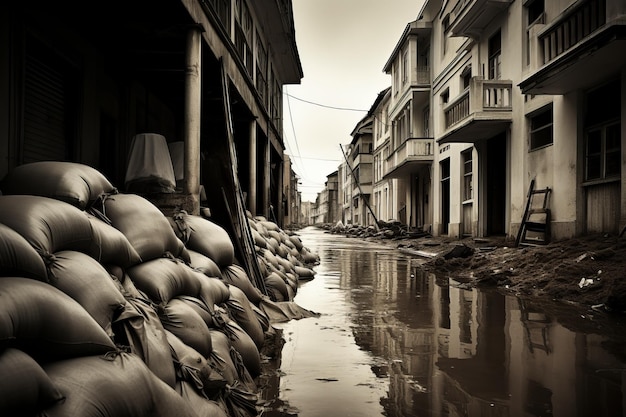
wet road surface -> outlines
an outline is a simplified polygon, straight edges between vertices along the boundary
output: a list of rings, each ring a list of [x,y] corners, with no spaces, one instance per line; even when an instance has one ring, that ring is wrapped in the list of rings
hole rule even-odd
[[[349,238],[310,227],[298,232],[305,246],[321,257],[315,278],[301,284],[295,299],[300,306],[321,313],[320,317],[302,319],[274,325],[282,334],[284,342],[273,388],[263,393],[268,405],[262,415],[275,417],[432,416],[626,416],[626,347],[623,338],[570,330],[540,305],[495,292],[465,289],[451,278],[443,278],[424,273],[419,266],[420,260],[406,256],[388,245]],[[574,319],[591,320],[583,316]]]

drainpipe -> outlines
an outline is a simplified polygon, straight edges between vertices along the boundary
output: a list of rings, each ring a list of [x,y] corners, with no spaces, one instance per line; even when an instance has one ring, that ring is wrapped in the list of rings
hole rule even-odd
[[[185,77],[185,101],[184,124],[184,155],[185,159],[184,168],[184,192],[190,197],[193,207],[190,214],[199,214],[200,174],[200,135],[201,71],[201,38],[202,26],[196,25],[189,30],[187,34]]]

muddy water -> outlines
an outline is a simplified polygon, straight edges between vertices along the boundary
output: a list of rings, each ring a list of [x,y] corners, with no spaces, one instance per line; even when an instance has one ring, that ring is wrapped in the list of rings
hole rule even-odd
[[[299,231],[305,245],[321,256],[315,279],[301,284],[295,300],[301,306],[321,313],[320,317],[303,319],[275,325],[283,334],[284,343],[273,388],[265,393],[267,405],[264,416],[335,417],[416,416],[626,416],[626,410],[626,346],[623,333],[609,337],[596,332],[597,328],[620,329],[620,323],[612,322],[596,325],[594,316],[571,312],[565,321],[551,309],[497,293],[465,289],[451,278],[440,278],[422,272],[418,261],[398,252],[394,247],[326,233],[313,227]],[[585,322],[582,331],[560,323]]]

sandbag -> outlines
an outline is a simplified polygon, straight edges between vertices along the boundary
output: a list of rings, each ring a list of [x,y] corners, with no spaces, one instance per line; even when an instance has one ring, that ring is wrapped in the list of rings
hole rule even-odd
[[[257,305],[263,295],[260,290],[253,285],[245,270],[239,265],[234,264],[229,266],[222,268],[222,280],[227,283],[236,287],[243,291],[250,302]]]
[[[47,273],[45,265],[42,258],[28,242],[21,235],[11,228],[4,224],[0,223],[0,276],[18,276],[36,279],[42,281],[47,281]]]
[[[192,347],[183,342],[179,337],[168,331],[166,331],[168,342],[172,352],[172,356],[176,371],[176,376],[177,380],[176,387],[177,391],[183,381],[194,389],[193,390],[209,398],[213,398],[226,386],[226,382],[218,373],[213,371],[209,362],[203,355]]]
[[[262,328],[264,333],[270,330],[271,325],[270,320],[270,319],[266,313],[259,307],[257,305],[251,304],[251,307],[255,314]],[[264,298],[267,299],[267,297]]]
[[[213,400],[208,399],[200,394],[194,389],[193,384],[187,381],[180,381],[177,385],[176,390],[179,394],[196,412],[198,417],[235,417],[229,415],[219,403]]]
[[[136,251],[143,262],[162,257],[168,252],[175,257],[181,257],[187,261],[188,259],[183,242],[177,238],[168,220],[156,206],[145,198],[138,195],[118,193],[105,199],[103,205],[103,213],[109,221],[111,225],[122,232]]]
[[[148,296],[156,304],[165,304],[176,296],[187,295],[199,298],[210,308],[215,304],[225,302],[230,294],[226,285],[218,279],[209,277],[179,261],[167,258],[159,258],[131,267],[126,271],[137,288]]]
[[[179,296],[175,298],[187,304],[191,308],[202,318],[206,325],[210,328],[219,328],[223,327],[224,323],[220,314],[216,314],[216,306],[215,305],[210,308],[202,301],[195,297],[187,296]]]
[[[46,409],[42,416],[51,417],[79,416],[84,417],[198,417],[190,405],[172,388],[155,376],[141,359],[137,355],[121,352],[116,355],[103,356],[90,356],[54,362],[46,365],[44,369],[54,383],[65,396],[65,400]]]
[[[251,306],[252,304],[243,291],[236,287],[237,286],[229,286],[230,296],[226,304],[230,315],[235,321],[249,336],[254,342],[257,348],[261,348],[264,342],[264,333],[262,327],[257,318]]]
[[[46,197],[27,195],[2,195],[0,199],[0,222],[6,225],[24,237],[39,254],[44,256],[63,250],[74,250],[89,253],[92,247],[93,235],[91,224],[85,215],[80,209],[61,201]]]
[[[193,268],[198,270],[206,275],[210,277],[222,278],[220,267],[210,258],[200,253],[190,249],[188,249],[190,260],[190,266]]]
[[[173,229],[180,240],[182,240],[187,248],[203,254],[213,260],[218,266],[223,267],[232,264],[235,258],[234,250],[234,246],[228,232],[221,226],[209,219],[196,215],[190,215],[183,211],[168,218]]]
[[[123,233],[114,227],[102,220],[91,215],[86,215],[92,227],[94,239],[93,242],[93,249],[89,252],[92,257],[105,265],[109,264],[127,268],[138,263],[142,262],[142,259]]]
[[[103,329],[78,302],[51,285],[35,280],[17,277],[4,277],[0,281],[0,347],[16,347],[27,353],[38,361],[63,359],[80,356],[104,354],[115,349],[115,345]]]
[[[267,242],[265,238],[255,229],[251,228],[251,230],[252,236],[256,246],[260,247],[261,248],[267,248]]]
[[[291,235],[290,234],[289,239],[294,245],[297,250],[300,251],[303,249],[304,245],[300,237],[296,235]]]
[[[0,352],[0,398],[0,416],[22,416],[35,415],[40,411],[63,399],[62,395],[39,364],[29,355],[18,349],[9,348]]]
[[[282,277],[275,271],[272,272],[263,278],[267,289],[270,294],[272,299],[276,301],[291,301],[290,296],[289,290],[287,289],[287,285]]]
[[[225,318],[226,324],[222,330],[228,337],[233,348],[239,353],[246,368],[250,375],[254,378],[261,374],[261,362],[259,350],[255,342],[241,326],[235,321],[229,318]]]
[[[295,265],[294,270],[297,275],[299,280],[310,280],[314,278],[316,274],[317,273],[313,270],[309,268],[301,266]]]
[[[190,306],[183,301],[173,297],[166,305],[159,309],[159,316],[164,328],[182,340],[183,342],[197,351],[204,357],[209,357],[212,351],[211,336],[209,332],[209,328],[201,316]]]
[[[87,209],[105,194],[117,193],[117,189],[112,185],[104,175],[97,170],[89,166],[73,162],[51,161],[39,161],[20,165],[7,174],[0,185],[3,195],[32,195],[53,198],[70,204],[82,210]]]
[[[124,345],[129,347],[130,352],[140,357],[152,372],[169,386],[174,387],[176,383],[176,374],[165,329],[153,307],[146,301],[140,298],[129,298],[126,304],[124,312],[117,318],[113,325],[116,335],[116,342],[120,345]]]
[[[99,263],[88,255],[74,251],[62,251],[55,254],[50,260],[48,265],[49,273],[49,283],[74,299],[86,310],[109,335],[113,336],[111,325],[114,316],[122,311],[126,301],[123,295],[116,286],[107,270]]]
[[[216,368],[229,385],[233,386],[239,378],[235,364],[231,355],[231,349],[233,349],[227,336],[223,331],[216,329],[209,329],[212,341],[212,349],[211,354],[208,358],[210,363]]]

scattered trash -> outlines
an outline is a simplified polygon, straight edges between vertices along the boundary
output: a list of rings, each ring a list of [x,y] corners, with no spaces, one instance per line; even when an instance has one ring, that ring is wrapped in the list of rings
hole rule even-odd
[[[594,280],[590,278],[584,278],[583,276],[579,282],[578,286],[582,289],[591,285],[594,283]]]

